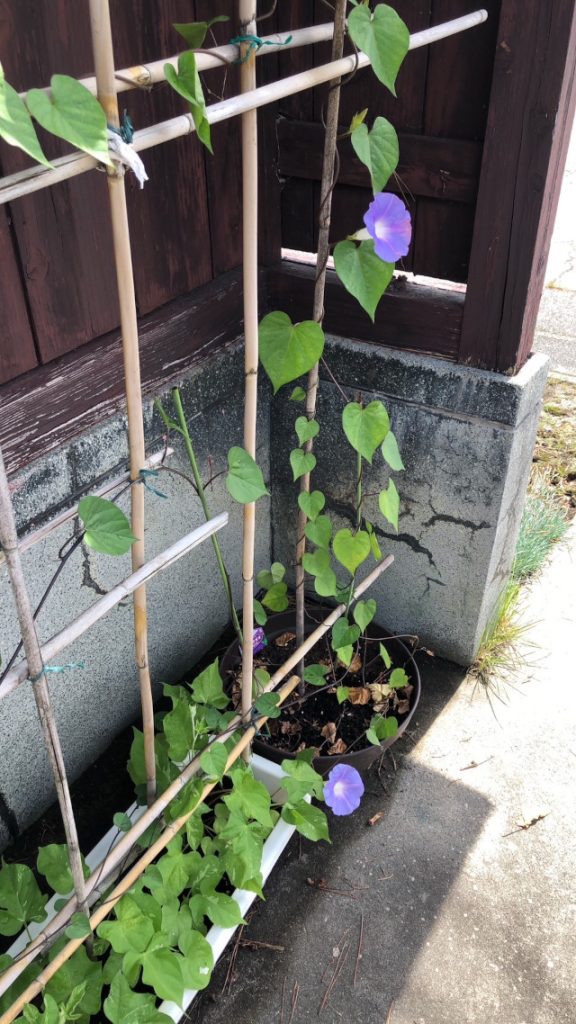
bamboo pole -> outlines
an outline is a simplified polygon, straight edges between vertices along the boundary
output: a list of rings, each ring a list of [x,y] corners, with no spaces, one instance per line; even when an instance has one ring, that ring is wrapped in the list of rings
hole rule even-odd
[[[216,124],[235,116],[309,89],[368,66],[370,61],[367,55],[360,53],[357,59],[354,55],[344,57],[341,61],[320,66],[257,88],[249,94],[235,96],[207,107],[207,119],[210,124]],[[75,153],[54,161],[51,170],[39,165],[0,179],[0,205],[84,173],[98,166],[98,162],[93,158],[84,154]],[[196,130],[192,116],[185,114],[151,126],[135,133],[134,148],[139,152],[192,133]],[[416,33],[410,37],[409,49],[414,50],[474,27],[486,21],[488,16],[486,10],[479,10],[471,14]]]
[[[200,765],[200,755],[198,755],[143,814],[127,833],[123,835],[102,863],[95,868],[86,884],[87,897],[90,901],[97,888],[105,888],[107,879],[125,860],[137,840],[163,812],[169,804],[195,775]],[[18,959],[0,976],[0,997],[4,994],[25,969],[55,938],[66,925],[76,909],[76,903],[73,897],[66,905],[46,926],[20,955]],[[274,673],[262,692],[271,692],[299,662],[303,654],[312,649],[342,614],[346,606],[342,604],[335,608],[304,642],[302,648],[296,649],[283,665]],[[372,571],[356,588],[355,598],[360,597],[394,561],[394,556],[388,555]],[[241,716],[236,716],[229,724],[225,733],[214,736],[214,743],[234,733],[241,724]],[[1,1018],[0,1024],[5,1024],[5,1018]]]
[[[75,503],[50,520],[47,524],[19,539],[19,551],[23,553],[42,541],[68,522],[75,518],[78,513],[78,503]],[[104,497],[112,493],[123,484],[129,481],[130,475],[126,472],[96,489],[90,491],[91,495]],[[173,448],[167,448],[148,457],[145,464],[145,468],[153,469],[162,463],[166,457],[173,454]],[[0,550],[0,566],[3,561],[3,556]]]
[[[252,458],[256,458],[258,362],[258,135],[257,111],[253,109],[241,115],[242,144],[243,275],[244,331],[245,338],[244,361],[245,385],[244,414],[244,448]],[[243,581],[242,710],[244,722],[248,722],[253,698],[253,647],[254,625],[253,612],[256,503],[252,502],[243,506],[243,520],[242,577]],[[239,0],[238,10],[242,34],[257,36],[256,13],[256,0]],[[254,56],[247,47],[240,68],[241,94],[251,93],[256,87],[256,65]],[[244,755],[246,761],[250,756],[250,748],[246,747]]]
[[[113,235],[114,255],[119,299],[127,406],[131,488],[131,529],[137,539],[131,549],[132,566],[134,573],[145,564],[145,488],[136,485],[145,462],[145,449],[137,313],[123,168],[106,168]],[[143,726],[148,805],[154,802],[156,790],[153,695],[149,667],[146,588],[142,586],[135,590],[133,600],[135,656],[138,673]],[[117,99],[109,0],[90,0],[90,18],[98,97],[111,127],[119,127],[120,122]]]
[[[132,867],[106,898],[105,902],[91,915],[90,922],[93,931],[104,920],[126,892],[138,881],[144,871],[165,848],[190,818],[196,809],[219,783],[216,779],[206,783],[200,796],[191,810],[175,819]],[[0,1024],[10,1024],[25,1005],[35,998],[54,975],[83,943],[84,939],[72,939],[63,948],[18,998],[0,1019]],[[228,756],[225,771],[229,769],[250,747],[251,742],[256,733],[268,719],[263,715],[253,725],[248,727],[242,737],[236,744]],[[280,704],[291,694],[298,684],[298,676],[294,675],[278,692]]]
[[[131,595],[160,571],[166,568],[225,526],[228,521],[228,513],[222,513],[181,538],[122,581],[96,601],[79,616],[42,646],[41,654],[46,664],[82,635],[93,625],[104,617],[109,611]],[[7,674],[0,689],[0,700],[12,693],[31,673],[27,660],[25,658]]]
[[[335,174],[341,78],[336,78],[331,84],[328,97],[320,195],[316,272],[313,308],[313,320],[322,325],[324,317],[325,284],[330,247],[329,242],[333,191],[335,183]],[[299,506],[298,511],[295,567],[296,595],[296,643],[299,647],[304,637],[305,595],[305,574],[302,562],[306,547],[305,531],[307,516]],[[338,62],[342,57],[346,28],[346,14],[347,0],[336,0],[332,52],[332,63]],[[306,402],[306,415],[308,420],[315,419],[319,372],[319,362],[308,372]],[[309,494],[311,473],[307,471],[300,479],[300,494]],[[298,669],[301,681],[301,692],[304,692],[304,659]],[[304,452],[311,453],[313,449],[313,438],[305,441]]]
[[[331,40],[333,28],[332,21],[284,33],[276,33],[262,37],[262,46],[255,53],[256,57],[274,54],[281,50],[293,49],[308,45],[312,45]],[[168,63],[177,69],[179,53],[170,57],[151,62],[146,65],[139,65],[116,70],[116,92],[119,93],[140,88],[148,89],[165,81],[164,67]],[[220,67],[226,62],[234,63],[238,56],[238,44],[227,44],[217,47],[212,47],[202,52],[197,53],[196,62],[199,72]],[[97,94],[97,84],[94,75],[78,80],[90,93]],[[47,95],[51,95],[51,88],[47,86],[42,89]],[[19,93],[21,99],[26,100],[27,91]]]
[[[0,541],[7,564],[14,599],[36,705],[63,821],[68,851],[68,857],[78,906],[84,913],[88,912],[84,876],[80,849],[62,748],[52,707],[42,656],[20,554],[14,514],[2,451],[0,447]]]

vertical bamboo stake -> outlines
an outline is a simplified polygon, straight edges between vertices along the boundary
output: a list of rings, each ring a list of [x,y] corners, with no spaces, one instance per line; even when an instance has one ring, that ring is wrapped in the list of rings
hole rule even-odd
[[[340,99],[340,78],[331,81],[328,99],[320,197],[319,228],[313,312],[313,319],[321,324],[324,318],[324,305],[325,285],[329,252],[329,240]],[[295,575],[296,589],[296,642],[299,647],[304,639],[304,608],[305,600],[304,587],[305,577],[302,561],[306,546],[305,530],[307,518],[304,512],[299,508],[298,520]],[[332,61],[342,58],[346,23],[346,0],[336,0],[332,54]],[[318,362],[309,372],[307,384],[306,415],[310,421],[315,417],[319,372]],[[310,471],[301,476],[300,493],[310,493]],[[312,452],[313,440],[309,438],[304,447],[305,452]],[[304,660],[297,667],[303,685]]]
[[[145,563],[144,531],[145,519],[145,489],[136,485],[145,462],[145,451],[137,315],[123,169],[108,169],[108,186],[113,234],[115,264],[119,297],[127,405],[131,487],[132,532],[138,538],[131,550],[133,572]],[[154,801],[156,790],[154,735],[154,713],[148,653],[146,590],[143,586],[134,593],[134,620],[135,654],[139,677],[140,696],[142,709],[148,805]],[[98,98],[105,112],[108,124],[119,127],[119,115],[115,84],[114,58],[109,5],[109,0],[90,0],[90,16]]]
[[[63,754],[54,716],[32,609],[22,565],[13,510],[2,452],[0,447],[0,541],[6,561],[17,611],[19,625],[41,726],[55,785],[63,821],[68,849],[68,856],[78,905],[85,914],[89,915],[80,849]]]
[[[251,110],[241,116],[242,139],[243,207],[243,269],[244,291],[245,369],[244,447],[252,457],[256,457],[256,435],[258,360],[258,159],[257,110]],[[253,591],[255,532],[255,503],[244,504],[242,573],[243,579],[243,617],[242,710],[244,721],[249,721],[252,699],[253,671]],[[256,35],[256,0],[239,0],[239,19],[242,34]],[[255,54],[247,51],[240,67],[241,92],[248,92],[256,87],[256,73]],[[251,755],[248,746],[243,755],[247,761]]]

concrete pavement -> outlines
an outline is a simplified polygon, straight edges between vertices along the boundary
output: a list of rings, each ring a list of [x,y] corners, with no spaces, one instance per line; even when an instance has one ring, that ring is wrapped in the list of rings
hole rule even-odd
[[[422,663],[424,692],[412,738],[393,747],[396,768],[387,760],[381,780],[371,772],[362,806],[351,818],[331,819],[332,846],[294,841],[267,885],[267,901],[259,906],[243,937],[281,949],[242,946],[238,951],[232,985],[221,995],[228,968],[227,956],[216,971],[209,993],[189,1010],[190,1021],[218,1024],[234,1019],[242,1024],[361,1024],[574,1024],[576,989],[574,970],[575,938],[576,848],[576,694],[572,636],[576,625],[576,592],[572,585],[576,563],[576,524],[563,545],[557,548],[541,578],[526,591],[525,620],[531,623],[531,665],[505,693],[506,705],[496,700],[496,719],[486,699],[450,664],[426,656]],[[372,827],[366,822],[380,812],[382,816]]]

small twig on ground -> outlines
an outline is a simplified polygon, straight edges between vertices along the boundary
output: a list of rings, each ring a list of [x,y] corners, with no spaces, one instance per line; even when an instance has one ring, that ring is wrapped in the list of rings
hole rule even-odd
[[[473,760],[467,765],[460,769],[460,771],[463,771],[471,769],[476,768],[492,760],[494,755],[490,755],[489,757],[480,762],[477,762]]]
[[[241,926],[238,931],[231,955],[229,964],[224,983],[221,990],[223,994],[230,989],[233,981],[234,972],[237,956],[245,926]]]
[[[395,1002],[396,1001],[392,1000],[389,1007],[387,1015],[385,1019],[384,1024],[392,1024],[392,1020],[394,1009]]]
[[[325,1009],[329,1001],[333,991],[341,974],[347,959],[350,947],[350,943],[347,941],[342,945],[333,974],[327,986],[318,1010],[318,1016]]]
[[[528,821],[521,823],[516,823],[517,827],[511,831],[503,835],[504,838],[522,831],[526,831],[536,824],[548,816],[549,812],[538,815]]]
[[[356,986],[358,978],[359,969],[363,954],[364,940],[364,917],[361,913],[358,942],[355,965],[353,979],[353,985]]]
[[[378,811],[366,821],[367,826],[373,826],[377,824],[384,816],[384,811]]]
[[[359,896],[354,893],[352,889],[348,890],[331,887],[327,885],[324,879],[317,879],[307,878],[306,883],[308,886],[313,887],[324,893],[345,896],[355,900],[359,900]]]
[[[289,1019],[287,1024],[293,1024],[293,1022],[297,1007],[298,1003],[300,985],[296,980],[293,985],[291,997],[291,1011]]]
[[[324,969],[320,980],[324,985],[328,974],[332,967],[334,958],[340,955],[340,952],[345,941],[351,930],[348,926],[333,948],[331,957]]]
[[[253,939],[247,938],[239,940],[239,944],[242,948],[263,949],[268,949],[274,951],[285,952],[285,947],[281,945],[277,945]]]

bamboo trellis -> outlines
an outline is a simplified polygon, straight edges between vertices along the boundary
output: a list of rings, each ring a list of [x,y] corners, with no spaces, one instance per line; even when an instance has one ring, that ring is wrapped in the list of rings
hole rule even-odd
[[[26,642],[26,658],[9,673],[0,691],[0,699],[31,675],[47,687],[43,666],[59,651],[80,636],[130,592],[135,594],[135,632],[138,664],[146,721],[150,721],[151,698],[147,665],[145,582],[226,524],[227,514],[215,517],[145,564],[143,544],[144,520],[143,487],[133,486],[133,522],[141,527],[140,543],[133,556],[134,573],[43,646],[33,636],[29,645],[24,605],[21,629]],[[129,234],[122,175],[117,172],[109,176],[115,259],[120,297],[130,435],[130,478],[135,484],[145,463],[143,436],[137,325]],[[259,107],[339,77],[370,62],[365,53],[332,62],[257,89],[251,64],[243,70],[243,93],[208,107],[208,119],[211,124],[244,114],[244,205],[252,204],[249,217],[254,221],[257,195],[255,117],[245,116]],[[67,923],[76,907],[97,898],[97,893],[146,829],[156,819],[199,769],[199,758],[194,758],[162,796],[154,800],[152,765],[147,764],[149,807],[82,887],[77,883],[75,895],[0,979],[1,995]],[[112,125],[118,123],[116,92],[163,80],[163,61],[117,73],[114,69],[112,39],[108,0],[90,0],[90,7],[96,76],[83,82],[97,94]],[[57,161],[51,170],[37,168],[0,179],[0,205],[88,171],[97,165],[92,158],[76,154]],[[247,352],[246,357],[247,380],[254,378],[254,396],[257,361],[257,297],[253,270],[257,265],[257,235],[249,233],[245,217],[246,311]],[[126,876],[90,921],[95,926],[164,846],[189,815],[175,821]],[[135,133],[135,149],[143,150],[193,132],[192,116],[184,115]],[[80,944],[81,940],[71,941],[0,1019],[0,1024],[9,1024]],[[410,36],[411,50],[480,24],[488,15],[482,10]],[[264,691],[273,690],[343,613],[346,606],[341,603],[271,678]],[[0,527],[0,543],[4,546],[11,579],[25,585],[19,562],[18,539]],[[332,37],[333,24],[295,31],[290,46],[309,45]],[[365,592],[394,559],[389,555],[356,587],[355,599]],[[255,396],[245,422],[245,446],[250,451],[255,434]],[[239,0],[241,19],[250,32],[255,1]],[[251,725],[230,756],[230,764],[247,748],[255,730]],[[228,727],[228,734],[238,728],[252,709],[245,696],[241,712]],[[253,563],[244,563],[245,607],[250,583],[250,622]],[[218,56],[199,56],[200,70],[219,63]],[[299,681],[296,675],[279,692],[282,701]],[[64,820],[75,828],[72,807],[63,806]],[[237,59],[237,47],[217,48],[214,54],[230,51],[229,59]],[[285,42],[281,40],[261,52],[271,52]],[[246,637],[245,649],[252,646],[250,637]],[[8,526],[12,514],[8,501]],[[67,830],[70,847],[75,842]],[[0,484],[3,468],[0,460]]]

